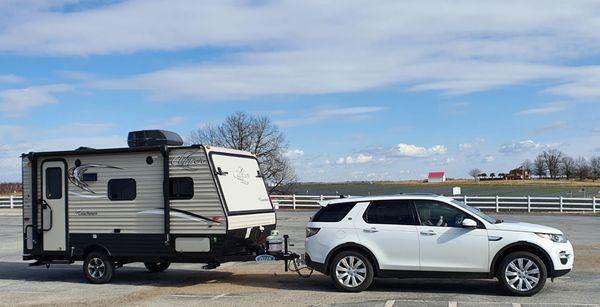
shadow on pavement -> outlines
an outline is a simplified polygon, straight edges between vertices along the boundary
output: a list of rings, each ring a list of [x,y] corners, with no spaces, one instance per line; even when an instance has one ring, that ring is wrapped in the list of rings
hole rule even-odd
[[[129,267],[125,266],[116,270],[111,284],[135,286],[145,286],[150,285],[159,287],[163,286],[168,287],[181,287],[200,284],[213,280],[222,280],[233,274],[229,272],[177,269],[170,269],[161,273],[151,273],[142,268]],[[0,280],[12,280],[27,281],[81,283],[87,283],[82,271],[82,267],[80,263],[69,265],[53,265],[48,269],[44,266],[29,267],[28,263],[12,262],[0,262]]]

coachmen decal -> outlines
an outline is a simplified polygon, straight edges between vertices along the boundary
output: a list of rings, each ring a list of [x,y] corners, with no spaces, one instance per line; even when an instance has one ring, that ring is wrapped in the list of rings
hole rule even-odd
[[[196,152],[185,152],[183,154],[171,157],[169,162],[171,166],[181,167],[187,170],[194,170],[199,166],[208,164],[206,157],[201,154],[195,156]]]

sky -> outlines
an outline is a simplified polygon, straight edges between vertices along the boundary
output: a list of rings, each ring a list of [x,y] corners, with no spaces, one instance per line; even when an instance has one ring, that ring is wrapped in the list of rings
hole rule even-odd
[[[172,130],[186,137],[194,130],[221,122],[229,114],[238,111],[267,116],[285,133],[290,148],[285,154],[292,161],[301,181],[399,180],[423,179],[429,171],[446,171],[448,177],[465,178],[472,167],[487,172],[506,172],[545,149],[556,148],[575,157],[600,155],[600,4],[596,1],[317,1],[151,1],[1,0],[0,5],[0,181],[20,181],[19,155],[24,152],[88,147],[125,147],[127,131],[156,128]]]

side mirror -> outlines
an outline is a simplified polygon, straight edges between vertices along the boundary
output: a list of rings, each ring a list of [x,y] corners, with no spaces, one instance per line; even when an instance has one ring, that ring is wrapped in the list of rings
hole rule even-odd
[[[467,218],[465,218],[462,222],[462,226],[466,228],[476,228],[477,226],[476,220],[475,222],[474,220]]]

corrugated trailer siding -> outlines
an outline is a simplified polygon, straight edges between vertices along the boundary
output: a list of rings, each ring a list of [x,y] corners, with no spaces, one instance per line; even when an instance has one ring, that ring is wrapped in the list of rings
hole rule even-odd
[[[96,194],[91,194],[68,182],[69,233],[114,233],[115,229],[119,229],[121,233],[164,233],[164,219],[161,213],[164,209],[163,190],[163,159],[159,152],[137,152],[113,154],[73,156],[66,157],[68,168],[74,167],[77,159],[81,160],[81,164],[100,164],[122,168],[120,169],[97,167],[89,168],[86,173],[97,173],[97,182],[86,182]],[[108,181],[112,179],[123,179],[132,177],[136,182],[136,199],[129,201],[115,201],[109,200],[107,195]],[[153,163],[148,165],[146,161],[148,156],[152,157]],[[143,212],[153,210],[153,212]]]
[[[23,228],[32,223],[32,184],[31,180],[32,178],[32,169],[29,158],[25,155],[22,159],[22,177],[23,211]]]
[[[191,177],[194,183],[194,195],[192,199],[186,200],[170,200],[170,208],[188,211],[188,212],[211,219],[217,217],[221,224],[209,226],[211,224],[175,216],[172,215],[170,221],[170,231],[174,234],[224,234],[227,228],[225,216],[219,196],[205,153],[204,148],[188,148],[172,149],[170,153],[170,158],[169,177]]]

